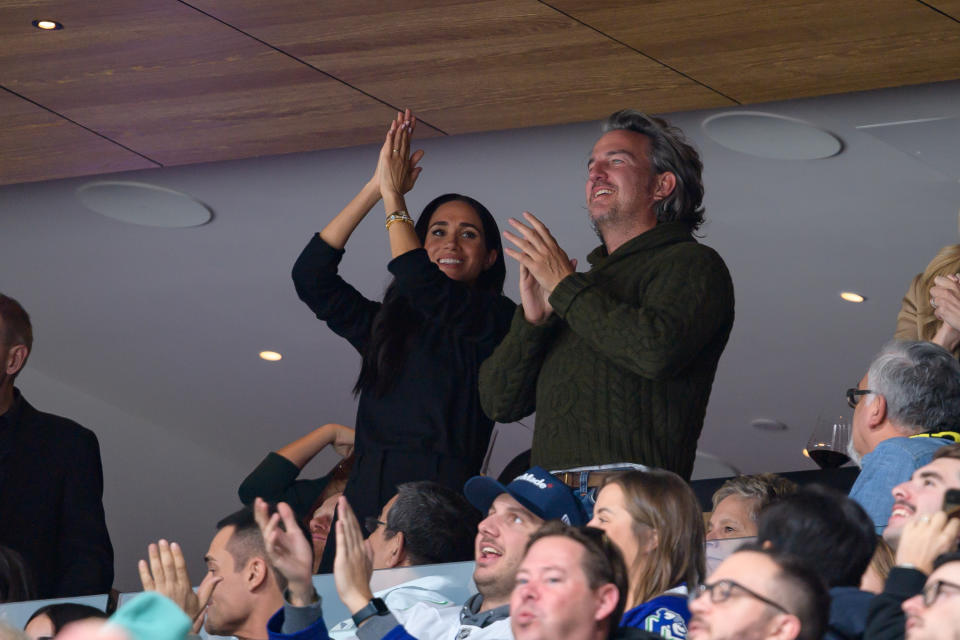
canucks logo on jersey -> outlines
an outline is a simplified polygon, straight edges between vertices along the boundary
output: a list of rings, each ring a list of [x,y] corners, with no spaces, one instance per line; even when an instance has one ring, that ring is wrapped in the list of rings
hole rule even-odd
[[[677,613],[666,608],[659,608],[644,619],[644,629],[669,640],[685,640],[687,633],[687,629],[683,618]]]

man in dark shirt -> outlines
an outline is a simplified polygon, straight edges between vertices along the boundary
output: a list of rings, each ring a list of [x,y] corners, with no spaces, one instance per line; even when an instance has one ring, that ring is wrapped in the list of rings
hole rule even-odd
[[[509,423],[537,411],[531,463],[549,469],[583,494],[602,483],[603,476],[624,463],[660,467],[689,478],[715,372],[734,320],[733,284],[724,262],[714,250],[698,243],[692,235],[703,222],[701,160],[681,132],[664,121],[625,109],[610,116],[587,164],[586,201],[590,221],[603,243],[588,256],[591,269],[579,273],[542,222],[525,212],[525,223],[511,219],[512,230],[503,234],[518,248],[503,251],[520,263],[521,308],[516,311],[509,333],[480,369],[480,400],[488,417]]]
[[[32,329],[28,315],[16,300],[0,293],[0,474],[0,542],[20,552],[33,573],[39,598],[47,598],[106,593],[111,587],[113,579],[113,552],[106,526],[102,503],[103,481],[98,441],[94,433],[67,419],[36,411],[14,386],[15,379],[27,360],[32,346]]]

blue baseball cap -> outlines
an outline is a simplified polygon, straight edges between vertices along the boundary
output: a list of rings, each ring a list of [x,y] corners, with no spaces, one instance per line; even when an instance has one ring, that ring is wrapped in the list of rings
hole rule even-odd
[[[476,476],[468,480],[464,487],[464,494],[471,503],[482,512],[486,513],[498,495],[507,493],[533,514],[545,520],[558,519],[571,526],[584,526],[588,521],[583,505],[573,494],[572,490],[557,478],[541,467],[534,467],[516,478],[506,486],[487,476]]]

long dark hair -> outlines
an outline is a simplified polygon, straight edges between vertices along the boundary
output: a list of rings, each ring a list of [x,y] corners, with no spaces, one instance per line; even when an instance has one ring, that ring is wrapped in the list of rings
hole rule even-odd
[[[373,321],[370,337],[365,346],[361,371],[354,389],[355,395],[366,390],[380,397],[388,392],[399,375],[413,341],[423,320],[396,291],[395,283],[391,283],[387,289],[380,309]],[[474,209],[481,221],[487,251],[497,250],[497,257],[493,265],[481,273],[473,286],[486,291],[501,293],[506,273],[505,263],[498,225],[489,210],[477,200],[461,194],[451,193],[439,196],[428,203],[415,224],[415,231],[422,245],[425,240],[432,216],[441,205],[454,201],[464,202]]]

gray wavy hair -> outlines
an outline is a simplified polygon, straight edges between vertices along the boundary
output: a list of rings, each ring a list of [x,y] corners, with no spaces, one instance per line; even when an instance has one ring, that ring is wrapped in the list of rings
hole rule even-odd
[[[759,511],[768,504],[796,491],[797,485],[788,479],[773,473],[761,473],[763,474],[737,476],[729,479],[713,494],[712,500],[714,510],[722,500],[733,495],[753,500],[750,510],[750,518],[756,522]]]
[[[684,223],[694,232],[704,223],[702,170],[703,166],[698,153],[679,128],[671,126],[664,120],[629,108],[612,113],[603,124],[603,131],[628,130],[645,135],[650,141],[650,155],[648,159],[656,175],[667,172],[673,173],[677,183],[671,194],[656,203],[655,211],[658,223],[675,221]]]
[[[889,420],[902,430],[912,433],[942,429],[956,429],[960,423],[960,365],[954,357],[940,346],[930,342],[895,340],[887,343],[871,364],[867,376],[867,384],[872,393],[867,395],[866,401],[872,401],[877,394],[885,397]]]

